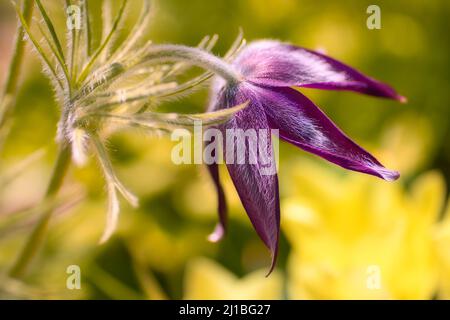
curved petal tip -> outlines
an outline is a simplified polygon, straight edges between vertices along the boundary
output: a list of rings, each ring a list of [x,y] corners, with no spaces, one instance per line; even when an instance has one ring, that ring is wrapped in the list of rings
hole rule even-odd
[[[276,265],[278,253],[278,245],[274,250],[270,250],[272,251],[271,258],[271,265],[269,270],[265,277],[269,277],[274,270]]]
[[[222,224],[220,223],[218,223],[215,228],[213,232],[207,238],[209,242],[216,243],[222,240],[225,234],[225,230]]]
[[[396,100],[403,104],[404,104],[408,103],[408,101],[407,97],[401,95],[397,95],[396,98]]]
[[[400,178],[400,173],[396,171],[390,170],[383,168],[377,168],[377,171],[382,179],[383,179],[390,182],[395,181]]]

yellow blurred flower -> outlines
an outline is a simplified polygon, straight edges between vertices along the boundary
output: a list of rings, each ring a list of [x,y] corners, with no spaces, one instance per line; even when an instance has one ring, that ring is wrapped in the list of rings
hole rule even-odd
[[[449,204],[443,219],[442,223],[438,225],[436,229],[435,240],[439,262],[439,276],[438,293],[440,298],[445,299],[450,299],[450,252],[449,248],[450,240],[450,204]]]
[[[450,270],[450,224],[448,216],[445,223],[438,222],[445,200],[445,185],[440,173],[430,172],[422,175],[414,181],[408,193],[400,182],[390,184],[368,177],[354,174],[346,178],[336,176],[314,165],[302,164],[298,171],[294,171],[292,179],[298,187],[290,197],[283,202],[283,217],[282,226],[293,247],[288,266],[290,298],[298,299],[431,299],[436,292],[439,282],[439,271]],[[442,296],[449,295],[450,281],[447,281]],[[447,262],[445,270],[443,261]],[[438,238],[436,230],[440,230]]]
[[[149,216],[135,216],[135,220],[129,229],[134,231],[125,235],[128,245],[134,257],[139,260],[142,264],[159,272],[172,274],[180,271],[191,257],[200,255],[213,253],[218,248],[214,244],[207,241],[206,234],[194,228],[187,228],[177,232],[172,232],[163,228],[154,220]]]
[[[184,299],[191,299],[220,300],[229,300],[270,299],[281,299],[283,282],[281,274],[275,271],[268,278],[264,277],[268,270],[258,270],[251,273],[240,279],[215,262],[205,258],[197,258],[188,264],[185,275],[184,292]]]
[[[431,123],[425,118],[413,113],[406,113],[392,119],[388,126],[383,130],[381,144],[381,148],[377,151],[377,156],[390,166],[401,172],[403,177],[413,174],[428,164],[434,152],[436,141],[433,132]]]

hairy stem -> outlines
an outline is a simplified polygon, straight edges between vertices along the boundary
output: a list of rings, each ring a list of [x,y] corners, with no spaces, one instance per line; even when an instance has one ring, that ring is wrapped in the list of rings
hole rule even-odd
[[[181,45],[154,45],[147,50],[146,55],[142,60],[142,62],[156,61],[161,62],[177,62],[175,61],[187,62],[193,65],[207,69],[215,73],[230,83],[237,83],[241,81],[242,77],[231,65],[220,58],[204,50],[197,48],[189,47]]]
[[[15,263],[9,273],[10,276],[16,278],[20,278],[24,276],[28,267],[44,243],[46,233],[48,229],[49,223],[53,213],[53,209],[48,209],[43,211],[38,221],[26,242],[24,247]],[[52,175],[45,195],[44,202],[52,200],[57,194],[61,187],[69,167],[71,158],[70,149],[67,145],[63,145],[60,149]]]
[[[5,125],[12,113],[15,103],[14,97],[17,91],[19,81],[19,77],[24,56],[25,50],[25,41],[23,41],[24,31],[23,27],[20,23],[17,30],[13,55],[5,85],[0,102],[0,130]],[[23,0],[22,12],[26,22],[29,23],[32,16],[34,4],[34,0]]]
[[[116,17],[111,29],[104,40],[100,46],[93,55],[87,64],[82,71],[76,82],[77,84],[81,84],[86,78],[97,60],[104,52],[108,53],[109,46],[113,36],[118,28],[121,21],[124,15],[125,9],[128,3],[128,0],[123,0],[117,16]]]

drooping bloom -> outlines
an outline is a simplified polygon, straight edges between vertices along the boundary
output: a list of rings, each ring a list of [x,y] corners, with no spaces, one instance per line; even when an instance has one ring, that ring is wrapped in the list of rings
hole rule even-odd
[[[233,59],[232,64],[235,72],[240,77],[235,81],[228,81],[217,78],[214,83],[210,111],[224,109],[247,102],[248,107],[240,111],[228,122],[218,127],[225,135],[229,130],[266,129],[277,129],[281,139],[340,166],[344,168],[376,176],[388,181],[396,180],[399,176],[397,172],[386,169],[379,161],[349,138],[310,100],[292,87],[302,87],[337,90],[348,90],[370,95],[398,100],[403,103],[407,100],[387,85],[371,78],[340,62],[320,53],[276,41],[258,41],[248,45]],[[272,253],[272,270],[276,262],[279,234],[280,215],[278,181],[276,173],[269,175],[262,171],[264,166],[259,160],[255,162],[241,163],[227,163],[227,168],[244,207],[255,229],[259,236]],[[224,192],[220,184],[217,164],[213,164],[208,166],[218,192],[220,222],[209,240],[216,241],[223,237],[226,227],[226,204]],[[266,154],[273,159],[272,147],[270,143]],[[229,150],[224,145],[224,158]],[[247,156],[252,156],[252,152],[247,150]]]

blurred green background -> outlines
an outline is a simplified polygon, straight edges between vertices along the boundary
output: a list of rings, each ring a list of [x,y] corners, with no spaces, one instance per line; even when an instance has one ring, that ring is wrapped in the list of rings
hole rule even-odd
[[[177,43],[196,45],[204,35],[216,33],[221,37],[214,53],[223,54],[231,44],[242,26],[247,40],[275,38],[313,49],[323,49],[331,56],[393,86],[410,101],[405,105],[351,93],[302,90],[348,134],[378,157],[387,167],[399,170],[403,178],[392,184],[338,168],[281,142],[280,175],[283,232],[277,269],[268,279],[264,276],[269,264],[269,255],[252,228],[229,179],[225,178],[231,213],[229,233],[221,243],[213,244],[206,240],[216,221],[216,195],[204,167],[198,166],[175,166],[170,158],[173,143],[166,137],[152,137],[138,131],[120,132],[109,139],[109,150],[121,179],[141,200],[140,209],[133,209],[124,204],[118,232],[107,244],[98,244],[104,225],[106,206],[104,184],[96,163],[92,160],[85,169],[72,169],[63,192],[84,199],[69,208],[62,208],[53,221],[46,244],[24,283],[0,278],[0,298],[127,299],[233,298],[312,299],[378,298],[399,299],[450,298],[450,210],[446,208],[450,178],[449,37],[450,2],[445,0],[352,1],[310,0],[154,0],[154,17],[147,37],[157,43]],[[6,183],[0,184],[0,270],[5,271],[13,262],[36,218],[32,210],[13,220],[9,214],[38,204],[44,192],[56,152],[55,135],[58,109],[48,82],[40,72],[40,64],[31,52],[27,57],[11,135],[6,144],[0,165],[2,174],[10,172],[18,161],[41,148],[46,154]],[[9,0],[0,0],[0,71],[3,76],[8,67],[16,22]],[[163,105],[163,109],[190,113],[204,110],[207,100],[206,88],[183,100]],[[80,265],[83,289],[70,291],[66,287],[68,265]],[[381,30],[370,30],[366,27],[367,7],[373,3],[381,6]],[[131,1],[135,11],[139,10],[141,1]],[[63,27],[64,17],[56,17]]]

